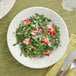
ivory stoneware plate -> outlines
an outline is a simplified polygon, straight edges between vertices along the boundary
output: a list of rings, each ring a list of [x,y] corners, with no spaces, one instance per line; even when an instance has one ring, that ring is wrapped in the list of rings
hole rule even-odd
[[[17,0],[0,0],[0,19],[4,17],[12,8],[14,5],[16,1]]]
[[[24,65],[25,66],[32,68],[38,68],[36,69],[40,68],[38,69],[42,68],[45,68],[50,66],[54,64],[60,59],[61,59],[61,58],[64,54],[66,50],[68,43],[69,38],[68,33],[67,27],[64,21],[60,16],[61,15],[59,15],[54,11],[51,9],[43,7],[31,7],[29,8],[28,8],[22,11],[15,16],[11,22],[8,29],[7,36],[7,42],[9,49],[9,50],[14,58],[20,63]],[[20,21],[26,19],[35,14],[36,13],[43,14],[44,16],[50,18],[54,24],[58,25],[60,28],[60,42],[61,46],[60,46],[53,51],[50,55],[51,56],[46,56],[41,58],[39,57],[29,58],[31,57],[26,57],[23,55],[20,56],[21,50],[20,51],[20,46],[19,45],[13,46],[14,43],[16,43],[16,38],[15,34],[12,33],[16,31],[16,30],[19,26]]]

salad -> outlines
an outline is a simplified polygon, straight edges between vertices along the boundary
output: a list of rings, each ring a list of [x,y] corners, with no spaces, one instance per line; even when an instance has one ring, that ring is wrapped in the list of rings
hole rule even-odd
[[[49,56],[54,49],[55,48],[57,48],[60,44],[60,34],[59,27],[52,22],[51,19],[48,18],[43,15],[41,15],[37,13],[35,13],[35,15],[30,17],[30,18],[24,20],[20,22],[19,26],[16,30],[15,35],[16,33],[17,42],[18,43],[14,44],[14,46],[18,44],[20,45],[21,53],[22,54],[26,57],[28,56],[29,57],[34,57],[38,56],[41,57],[45,56]]]

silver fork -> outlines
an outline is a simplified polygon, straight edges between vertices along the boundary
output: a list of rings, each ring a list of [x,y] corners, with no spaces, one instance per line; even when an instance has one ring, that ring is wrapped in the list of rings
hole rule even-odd
[[[72,64],[69,70],[74,69],[72,68],[76,68],[76,59],[74,59]]]

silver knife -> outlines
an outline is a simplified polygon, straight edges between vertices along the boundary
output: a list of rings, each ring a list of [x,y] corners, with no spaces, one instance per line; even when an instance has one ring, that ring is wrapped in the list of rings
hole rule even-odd
[[[76,68],[76,59],[74,59],[70,67],[64,74],[64,76],[66,76],[68,72],[69,72],[74,68]]]
[[[61,68],[57,74],[56,76],[60,76],[64,70],[65,70],[68,65],[72,60],[74,57],[75,55],[76,57],[76,50],[73,50],[66,58],[64,61],[64,62]]]

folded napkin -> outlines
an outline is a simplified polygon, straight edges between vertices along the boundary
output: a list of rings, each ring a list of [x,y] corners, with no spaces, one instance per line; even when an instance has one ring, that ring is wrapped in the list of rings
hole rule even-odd
[[[76,68],[72,69],[69,73],[68,72],[66,76],[76,76]]]
[[[70,35],[69,44],[65,53],[61,59],[55,64],[51,67],[49,69],[45,76],[56,76],[56,75],[61,67],[65,59],[71,51],[75,49],[76,47],[76,35],[72,34]],[[74,69],[74,73],[72,69],[72,74],[71,72],[66,76],[76,76],[76,70],[76,69]]]

